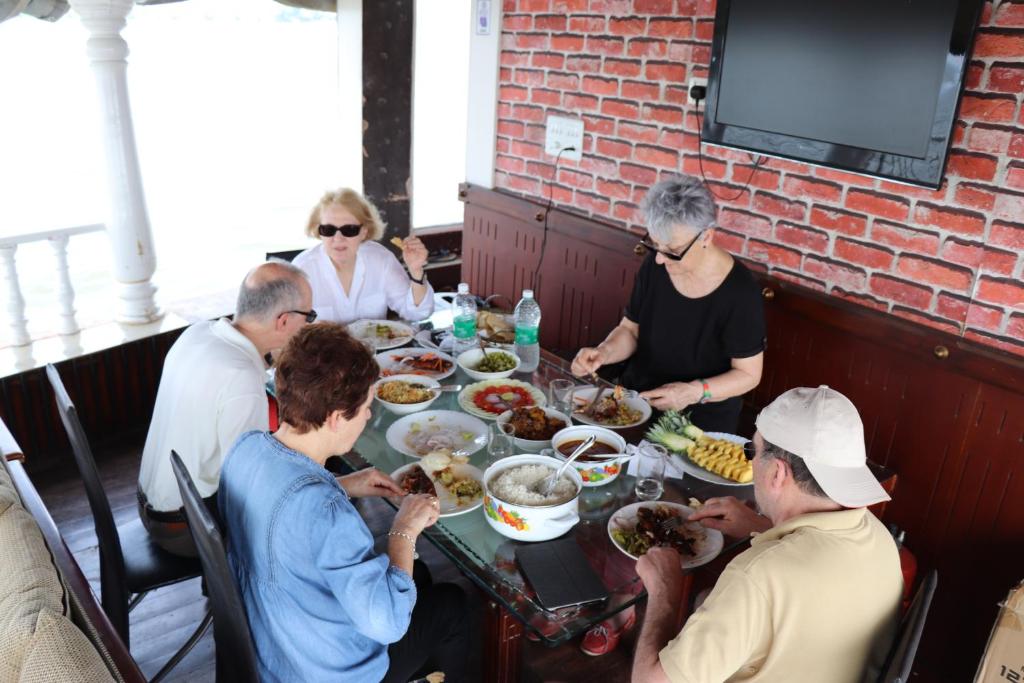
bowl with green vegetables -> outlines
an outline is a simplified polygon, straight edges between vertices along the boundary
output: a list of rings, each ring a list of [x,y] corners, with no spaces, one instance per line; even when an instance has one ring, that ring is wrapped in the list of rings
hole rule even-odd
[[[475,348],[463,352],[457,358],[457,363],[470,378],[480,381],[495,379],[502,379],[510,377],[520,366],[520,359],[513,353],[504,350],[488,349],[485,354],[483,349]]]

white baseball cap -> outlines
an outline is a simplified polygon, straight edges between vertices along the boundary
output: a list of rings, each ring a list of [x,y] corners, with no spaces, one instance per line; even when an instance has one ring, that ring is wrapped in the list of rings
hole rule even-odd
[[[795,388],[782,394],[760,412],[756,420],[756,426],[764,440],[800,457],[824,492],[834,501],[847,508],[862,507],[891,500],[867,466],[863,425],[856,408],[850,400],[837,391],[823,385],[816,388]]]

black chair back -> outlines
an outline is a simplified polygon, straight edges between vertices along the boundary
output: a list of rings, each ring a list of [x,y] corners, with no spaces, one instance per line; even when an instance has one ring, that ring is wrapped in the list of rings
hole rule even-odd
[[[304,249],[297,249],[295,250],[287,250],[270,252],[266,252],[266,256],[265,260],[269,261],[273,259],[289,262],[293,261],[294,258],[304,251]]]
[[[129,629],[127,606],[130,596],[126,583],[125,565],[121,543],[110,505],[101,481],[89,443],[74,406],[64,386],[57,370],[52,364],[47,364],[46,373],[54,392],[61,419],[70,442],[75,460],[86,488],[87,498],[94,520],[95,530],[99,544],[100,563],[101,603],[111,622],[127,645]]]
[[[172,465],[181,494],[188,523],[202,566],[212,610],[216,656],[216,680],[220,683],[257,681],[256,654],[241,595],[228,562],[225,545],[217,522],[204,503],[179,455],[172,450],[171,455]]]
[[[901,621],[897,635],[878,683],[905,683],[909,680],[913,663],[933,597],[937,587],[937,571],[932,570],[923,580],[906,614]]]

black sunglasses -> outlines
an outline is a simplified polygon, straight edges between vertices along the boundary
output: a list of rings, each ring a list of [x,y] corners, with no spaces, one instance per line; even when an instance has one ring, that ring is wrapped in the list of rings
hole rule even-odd
[[[743,444],[743,449],[744,455],[747,461],[751,461],[755,458],[756,454],[756,448],[753,441],[749,441]]]
[[[345,237],[351,238],[357,236],[362,228],[362,224],[349,224],[340,226],[336,226],[329,224],[320,224],[318,228],[319,235],[326,238],[332,237],[339,232]]]
[[[313,323],[317,319],[318,315],[316,311],[311,309],[310,311],[291,310],[283,312],[282,315],[287,314],[296,314],[300,315],[305,316],[306,323]]]
[[[688,252],[696,243],[700,237],[699,233],[681,252],[677,254],[672,252],[661,250],[655,245],[651,241],[649,237],[644,237],[639,244],[641,247],[659,254],[670,260],[678,262],[682,260]]]

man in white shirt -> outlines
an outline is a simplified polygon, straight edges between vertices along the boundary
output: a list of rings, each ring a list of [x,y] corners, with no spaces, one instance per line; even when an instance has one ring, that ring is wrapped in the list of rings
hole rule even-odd
[[[639,559],[636,569],[648,592],[647,612],[634,657],[633,682],[814,681],[849,683],[875,680],[893,637],[902,591],[902,580],[898,552],[890,534],[866,506],[890,499],[867,467],[862,423],[854,405],[838,391],[823,387],[790,389],[764,409],[757,418],[753,458],[755,499],[766,518],[760,518],[734,498],[712,500],[690,518],[735,535],[757,531],[748,549],[729,562],[709,596],[674,638],[682,577],[679,554],[669,548],[654,548]]]
[[[181,456],[201,496],[215,510],[215,497],[223,459],[239,436],[247,431],[269,429],[268,405],[265,390],[267,353],[282,348],[299,329],[317,317],[311,308],[312,292],[305,274],[293,265],[270,261],[251,270],[240,287],[234,322],[226,318],[194,324],[176,341],[166,356],[151,423],[142,457],[138,492],[140,517],[155,542],[170,553],[194,557],[196,553],[182,510],[182,502],[169,457],[172,449]]]

